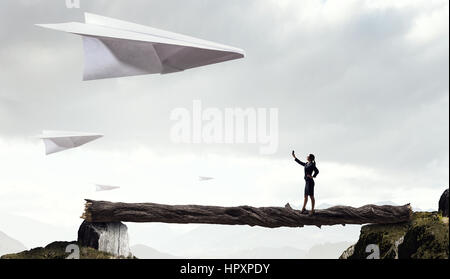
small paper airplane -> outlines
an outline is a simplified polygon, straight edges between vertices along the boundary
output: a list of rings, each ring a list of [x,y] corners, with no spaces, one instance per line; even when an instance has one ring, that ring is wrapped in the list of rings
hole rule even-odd
[[[215,178],[210,177],[206,177],[200,176],[199,179],[201,181],[205,181],[212,180]]]
[[[45,145],[46,155],[50,154],[55,153],[80,146],[97,139],[103,137],[103,135],[97,134],[86,133],[76,132],[54,131],[43,131],[41,136],[39,134],[38,138],[42,139]]]
[[[129,22],[92,14],[85,12],[85,23],[73,22],[54,24],[37,24],[37,26],[79,35],[83,38],[85,64],[83,80],[91,80],[160,73],[164,74],[177,72],[197,67],[243,58],[245,54],[242,49],[150,27]]]
[[[104,191],[109,191],[121,188],[117,186],[112,186],[104,185],[96,184],[95,187],[96,185],[96,190],[97,192]]]

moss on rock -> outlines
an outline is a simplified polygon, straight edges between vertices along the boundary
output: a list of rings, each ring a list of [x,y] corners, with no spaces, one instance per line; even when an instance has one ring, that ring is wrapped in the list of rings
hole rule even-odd
[[[411,223],[410,228],[406,234],[403,242],[399,247],[399,258],[425,259],[448,259],[449,251],[449,228],[448,223],[444,222],[442,216],[436,213],[426,213],[422,212],[420,213],[416,213]]]
[[[362,227],[360,237],[358,241],[354,246],[353,253],[347,253],[340,257],[344,259],[366,259],[369,254],[366,250],[367,246],[373,244],[379,245],[380,259],[448,259],[449,249],[449,229],[448,222],[435,212],[414,212],[410,222],[405,223],[382,225],[367,225]]]

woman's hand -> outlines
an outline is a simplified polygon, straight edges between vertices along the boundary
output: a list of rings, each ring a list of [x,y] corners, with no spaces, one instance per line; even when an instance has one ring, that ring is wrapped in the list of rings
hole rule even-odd
[[[311,175],[307,175],[308,178],[313,179],[315,178]]]

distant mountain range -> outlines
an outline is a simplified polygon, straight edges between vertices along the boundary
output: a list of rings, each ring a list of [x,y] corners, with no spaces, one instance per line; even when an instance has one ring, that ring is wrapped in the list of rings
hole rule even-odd
[[[178,258],[178,257],[168,254],[160,252],[157,250],[150,247],[143,245],[139,244],[131,247],[131,251],[133,255],[139,259],[174,259]]]
[[[27,217],[0,212],[0,231],[6,232],[9,235],[16,239],[20,240],[25,246],[33,248],[34,247],[43,247],[55,241],[73,240],[77,238],[78,225],[74,225],[73,227],[66,227],[51,225]],[[29,233],[31,229],[33,233]]]
[[[7,254],[16,253],[23,251],[27,249],[23,244],[18,241],[7,235],[1,231],[0,232],[0,256]]]
[[[245,250],[232,253],[224,256],[224,258],[235,259],[304,259],[307,253],[306,251],[290,247],[273,248],[267,247],[261,247],[257,248]]]
[[[198,256],[198,258],[208,258],[231,259],[338,259],[341,254],[353,243],[347,242],[341,242],[337,243],[327,243],[313,246],[309,251],[307,251],[291,247],[261,247],[250,249],[240,250],[227,254],[219,251],[215,252],[210,251],[202,256]],[[176,259],[180,257],[161,252],[145,245],[139,244],[131,247],[132,253],[135,256],[140,259]]]
[[[348,242],[341,242],[337,243],[326,243],[313,246],[308,252],[305,256],[305,259],[337,259],[341,256],[342,252],[346,250],[347,248],[353,244],[354,243]]]

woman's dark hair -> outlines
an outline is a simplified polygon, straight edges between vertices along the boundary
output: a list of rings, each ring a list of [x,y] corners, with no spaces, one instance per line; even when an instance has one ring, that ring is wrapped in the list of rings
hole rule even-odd
[[[311,161],[315,163],[315,155],[313,154],[309,154],[309,157]]]

